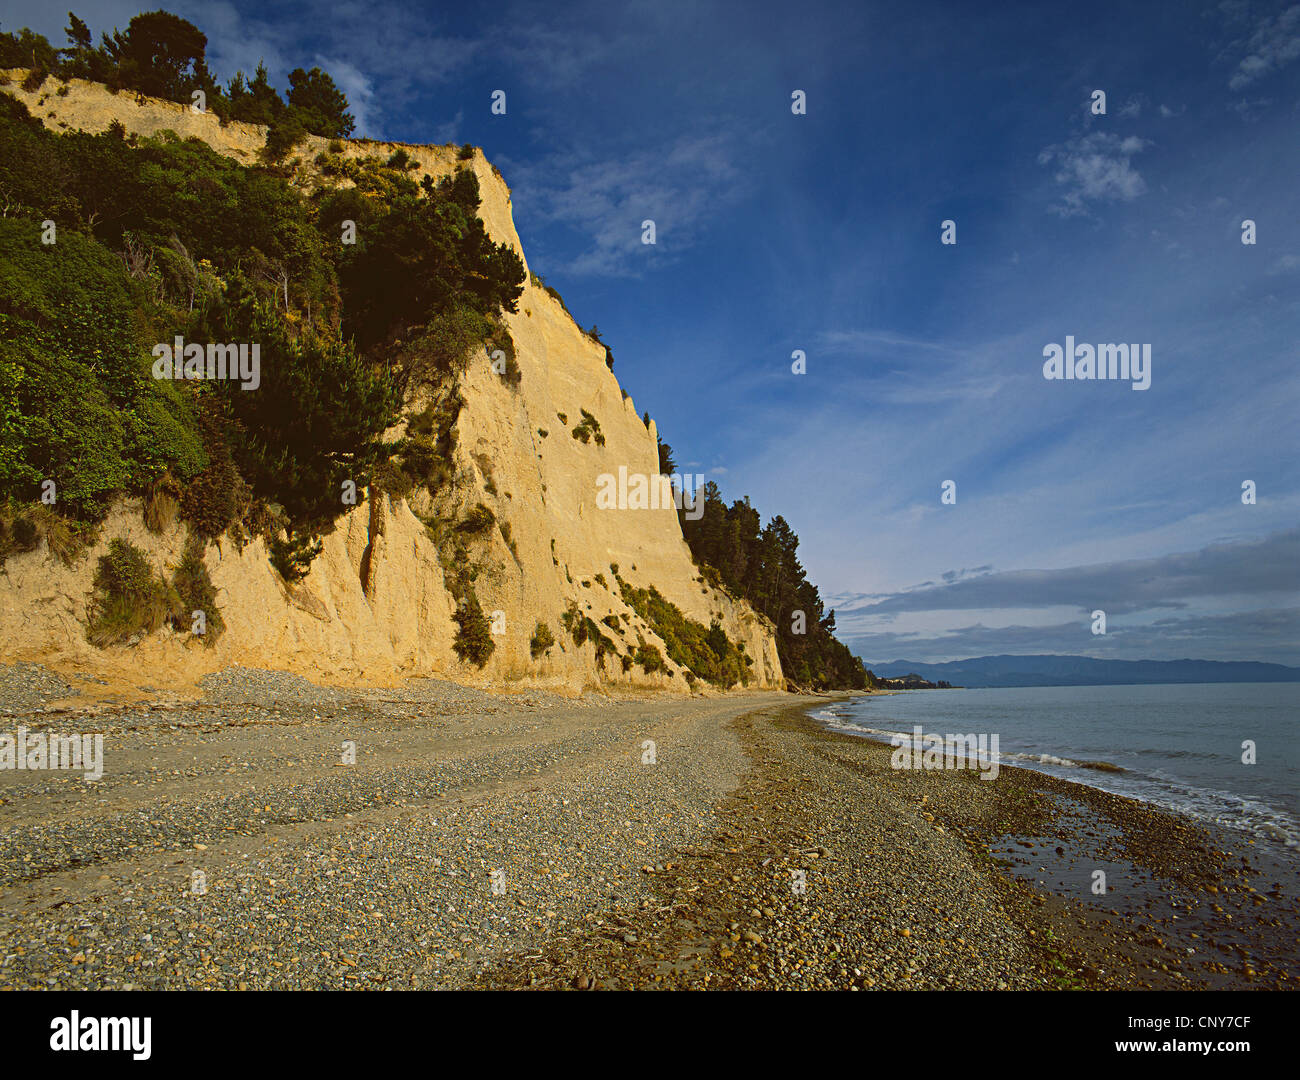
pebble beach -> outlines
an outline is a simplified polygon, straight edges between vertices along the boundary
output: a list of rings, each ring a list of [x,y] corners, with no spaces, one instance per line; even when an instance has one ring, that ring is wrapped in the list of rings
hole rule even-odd
[[[825,700],[771,692],[686,698],[492,694],[428,678],[385,689],[332,689],[292,675],[241,668],[207,677],[198,696],[82,701],[72,683],[35,665],[0,666],[0,731],[102,732],[105,772],[96,782],[66,771],[0,771],[0,989],[924,989],[1291,988],[1300,971],[1295,950],[1300,919],[1294,865],[1238,836],[1212,834],[1173,814],[1040,774],[1005,766],[992,783],[971,772],[903,772],[889,767],[889,747],[826,729],[806,714]],[[1106,867],[1110,886],[1102,896],[1089,887],[1094,867]]]

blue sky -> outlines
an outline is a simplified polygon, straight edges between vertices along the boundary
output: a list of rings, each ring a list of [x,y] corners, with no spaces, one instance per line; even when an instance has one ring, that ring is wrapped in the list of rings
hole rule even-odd
[[[210,63],[223,78],[264,58],[280,87],[293,66],[323,65],[349,93],[365,136],[482,145],[512,186],[515,220],[531,264],[614,349],[620,379],[688,467],[796,528],[806,569],[836,608],[842,634],[868,661],[943,660],[995,652],[1064,652],[1114,657],[1300,660],[1298,410],[1300,403],[1300,5],[1277,3],[965,4],[555,4],[183,3],[167,4],[208,33]],[[1078,341],[1151,343],[1152,385],[1044,380],[1043,348],[1070,335]],[[0,0],[2,27],[29,25],[61,43],[65,18],[42,3]],[[116,1],[75,6],[95,33],[125,24],[140,6]],[[507,115],[490,114],[492,90],[507,91]],[[1091,634],[1092,610],[1108,611],[1107,635]],[[642,219],[656,220],[657,244],[640,243]],[[807,352],[808,374],[791,374],[792,350]],[[939,243],[943,220],[956,221],[957,245]],[[794,89],[807,92],[807,116],[790,113]],[[1256,221],[1258,243],[1241,244],[1242,220]],[[1106,91],[1106,115],[1090,113],[1092,91]],[[940,504],[943,481],[957,483],[956,505]],[[1257,505],[1241,504],[1244,480],[1257,484]]]

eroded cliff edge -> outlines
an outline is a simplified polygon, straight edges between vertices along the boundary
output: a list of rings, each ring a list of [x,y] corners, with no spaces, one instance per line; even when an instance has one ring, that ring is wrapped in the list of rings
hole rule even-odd
[[[750,687],[780,686],[781,671],[772,624],[744,602],[706,584],[692,559],[673,510],[597,508],[598,478],[603,474],[658,474],[655,423],[645,424],[605,361],[605,350],[582,331],[555,298],[530,279],[508,323],[522,379],[513,387],[496,372],[486,352],[475,357],[461,379],[451,482],[429,512],[465,512],[481,504],[493,512],[494,525],[475,541],[476,595],[486,614],[498,613],[494,652],[483,667],[459,660],[453,648],[455,599],[437,546],[407,501],[380,494],[371,505],[364,491],[329,536],[306,578],[290,586],[275,572],[261,539],[239,548],[225,538],[205,551],[227,630],[212,648],[167,628],[127,647],[97,649],[83,632],[96,561],[116,536],[137,544],[162,571],[177,565],[186,539],[183,524],[156,535],[144,528],[139,500],[125,499],[106,520],[97,542],[68,568],[41,550],[11,557],[0,574],[0,653],[6,661],[29,660],[158,685],[190,685],[204,673],[233,664],[281,669],[336,683],[382,684],[409,675],[433,675],[481,685],[527,684],[578,691],[599,686],[654,687],[686,693],[689,682],[654,629],[623,601],[620,584],[655,589],[689,618],[707,626],[716,622],[750,659]],[[201,139],[218,152],[251,165],[265,142],[266,128],[219,119],[170,102],[111,93],[100,85],[73,79],[67,93],[38,107],[39,93],[25,93],[16,77],[5,88],[53,130],[104,131],[114,120],[143,137],[167,130]],[[456,147],[399,145],[414,163],[413,178],[472,167],[480,183],[482,218],[491,237],[525,256],[513,223],[509,188],[481,152],[459,161]],[[615,647],[575,641],[561,620],[575,606]],[[294,154],[302,162],[293,182],[306,187],[316,182],[310,163],[329,141],[311,136]],[[659,648],[666,670],[652,673],[626,661],[642,642]],[[399,144],[346,142],[345,157],[388,156]],[[584,410],[598,421],[603,443],[570,437]],[[531,644],[538,622],[548,626],[556,643],[535,658]]]

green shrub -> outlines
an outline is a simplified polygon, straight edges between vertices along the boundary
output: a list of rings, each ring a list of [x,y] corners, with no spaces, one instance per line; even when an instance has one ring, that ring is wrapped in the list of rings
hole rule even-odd
[[[637,648],[633,658],[634,662],[640,665],[647,674],[667,669],[662,655],[657,647],[649,644],[643,644]]]
[[[105,134],[52,134],[12,95],[0,95],[0,187],[11,210],[0,221],[0,502],[30,503],[47,479],[58,483],[59,524],[51,526],[51,551],[127,493],[148,496],[163,475],[176,483],[151,499],[150,517],[155,526],[171,515],[173,498],[195,534],[216,538],[248,518],[254,534],[289,532],[270,546],[278,569],[294,581],[340,512],[339,481],[382,475],[394,490],[420,481],[433,491],[449,478],[454,442],[455,394],[444,394],[429,432],[392,444],[382,442],[401,405],[399,378],[427,375],[436,387],[486,344],[504,349],[509,381],[519,380],[500,312],[514,309],[525,273],[516,252],[487,238],[474,172],[421,183],[378,159],[338,161],[357,188],[320,191],[309,200],[269,169],[245,167],[171,131],[136,140],[116,121]],[[340,142],[343,103],[320,73],[299,74],[287,109],[263,77],[232,87],[223,113],[209,88],[214,112],[267,125],[272,156],[298,144],[301,128]],[[150,348],[178,333],[188,341],[261,342],[262,386],[253,394],[226,383],[173,383],[152,378]],[[49,217],[59,225],[58,245],[35,244],[33,224]],[[137,89],[160,72],[113,72],[114,85]],[[364,243],[340,245],[339,224],[355,219]],[[166,19],[140,22],[138,33],[169,27],[191,31]],[[35,65],[43,70],[59,62],[52,51]]]
[[[636,589],[620,579],[619,583],[623,599],[654,631],[664,642],[670,659],[680,666],[722,688],[727,688],[737,683],[748,685],[751,664],[740,649],[730,641],[717,622],[708,628],[684,615],[681,610],[661,596],[653,586],[647,589]]]
[[[95,590],[88,617],[87,639],[99,648],[122,643],[137,635],[153,633],[168,620],[183,614],[181,600],[175,589],[153,571],[144,552],[123,539],[113,539],[105,556],[100,557],[93,583]]]
[[[40,541],[36,525],[29,519],[20,517],[14,521],[10,534],[16,550],[22,552],[34,550]]]
[[[143,513],[144,522],[149,531],[156,534],[163,533],[173,525],[179,512],[179,489],[171,475],[166,472],[147,487],[145,494]]]
[[[269,545],[269,561],[287,583],[296,583],[306,577],[310,570],[311,564],[324,548],[321,540],[312,536],[299,534],[291,531],[284,537],[276,536],[271,538]]]
[[[532,658],[536,659],[552,647],[555,643],[553,636],[548,626],[544,622],[538,621],[530,643],[530,651]]]
[[[182,479],[207,464],[186,396],[176,385],[151,379],[149,358],[138,333],[135,297],[121,261],[101,245],[72,230],[61,231],[57,245],[30,244],[30,224],[14,219],[0,219],[0,495],[32,500],[43,479],[56,480],[60,510],[83,520],[99,520],[122,491],[139,490],[168,467]]]
[[[182,608],[180,615],[172,620],[177,631],[192,631],[194,612],[204,611],[205,621],[204,645],[211,648],[226,628],[216,601],[216,591],[203,558],[204,543],[196,537],[191,537],[187,542],[182,558],[173,576],[173,586],[180,599]]]
[[[453,389],[408,421],[406,437],[397,447],[389,461],[379,467],[382,486],[399,497],[419,485],[434,494],[452,479],[452,462],[456,441],[454,426],[464,399]],[[401,472],[401,478],[392,477],[395,472]]]
[[[21,85],[23,90],[32,93],[36,92],[42,87],[48,76],[48,72],[41,68],[37,67],[30,70],[23,80]]]
[[[10,555],[26,553],[34,550],[39,546],[40,534],[36,525],[30,518],[19,515],[10,522],[0,516],[0,567]]]
[[[569,633],[576,645],[581,646],[587,639],[587,631],[585,621],[578,605],[574,600],[560,616],[561,623]]]
[[[472,590],[453,616],[458,627],[453,644],[454,650],[462,661],[470,661],[480,667],[485,665],[495,648],[488,622],[475,595]]]
[[[263,155],[268,162],[281,162],[292,149],[306,140],[308,133],[300,117],[291,110],[287,110],[269,125]]]
[[[490,508],[480,502],[470,511],[458,527],[460,531],[472,534],[480,534],[490,529],[495,520],[495,516]]]
[[[594,437],[597,444],[603,446],[606,440],[600,429],[600,424],[592,414],[584,409],[580,409],[582,420],[572,431],[572,436],[576,439],[580,439],[584,444],[589,442]]]
[[[561,616],[561,622],[572,638],[575,644],[579,647],[589,641],[593,642],[597,661],[602,660],[607,653],[618,653],[617,643],[602,632],[596,622],[582,612],[576,601],[571,601],[569,607]]]
[[[460,146],[457,156],[459,160],[468,160],[473,158],[475,151],[474,145],[466,143]]]
[[[7,556],[36,550],[44,539],[49,553],[68,566],[72,565],[80,554],[95,541],[99,530],[96,524],[68,519],[54,509],[41,503],[23,505],[11,502],[8,508],[0,508],[0,566]]]
[[[463,169],[438,181],[426,176],[418,186],[406,175],[383,181],[391,190],[377,190],[370,182],[358,192],[379,194],[378,205],[367,208],[366,243],[344,251],[340,274],[344,297],[344,332],[364,349],[383,348],[420,327],[447,329],[448,316],[459,313],[451,328],[457,340],[468,336],[474,345],[481,345],[497,330],[488,317],[500,311],[515,312],[525,276],[522,261],[511,247],[491,241],[477,212],[481,200],[477,177],[472,170]],[[463,317],[467,311],[481,317],[476,323]],[[449,351],[459,363],[459,346]]]

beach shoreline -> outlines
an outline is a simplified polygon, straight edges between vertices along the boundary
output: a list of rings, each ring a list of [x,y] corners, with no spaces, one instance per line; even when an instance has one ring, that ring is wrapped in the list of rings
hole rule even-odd
[[[713,962],[685,975],[664,958],[691,952],[664,917],[628,923],[640,959],[628,960],[627,945],[569,941],[528,965],[506,964],[490,985],[562,986],[563,957],[598,953],[620,987],[640,969],[656,971],[653,985],[726,988],[1192,989],[1293,988],[1298,973],[1295,930],[1300,918],[1293,878],[1265,852],[1241,857],[1253,844],[1224,831],[1216,835],[1183,818],[1120,796],[1018,767],[1007,767],[988,785],[967,774],[892,770],[889,745],[829,729],[800,703],[736,718],[757,768],[729,805],[728,828],[715,840],[706,872],[691,862],[683,875],[660,877],[663,914],[703,893],[721,894],[705,906],[706,919],[687,918],[685,944],[716,946]],[[1057,865],[1130,865],[1134,872],[1102,900],[1090,903],[1090,875],[1048,882],[989,851],[1000,839],[1009,852],[1030,843]],[[834,790],[856,776],[877,789],[875,803]],[[812,885],[802,898],[792,897],[782,877],[792,869],[802,870]],[[1052,803],[1060,796],[1085,805],[1095,816],[1071,821]],[[803,800],[796,799],[790,764],[815,766],[800,774]],[[884,858],[893,872],[871,872]],[[965,912],[956,899],[976,900]],[[983,921],[983,936],[970,930]]]
[[[1138,803],[1020,768],[1003,767],[996,782],[953,772],[906,772],[889,768],[890,746],[825,729],[808,711],[852,695],[798,696],[771,691],[686,699],[563,698],[538,691],[504,696],[426,679],[381,691],[319,687],[302,680],[247,669],[207,687],[203,701],[99,710],[106,736],[104,778],[92,784],[69,774],[0,772],[0,989],[367,988],[943,988],[966,989],[1291,988],[1297,976],[1295,881],[1274,877],[1260,852]],[[2,725],[66,726],[70,714],[16,711]],[[1089,893],[1090,871],[1106,867],[1111,887],[1103,899]],[[351,742],[355,763],[340,762],[340,747]]]

